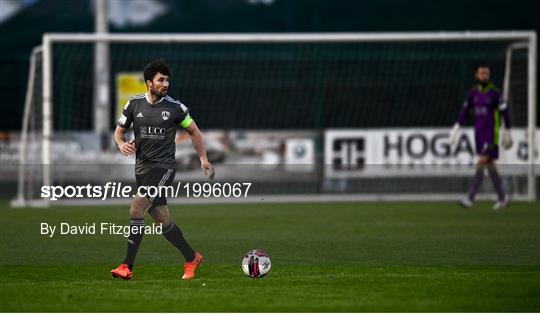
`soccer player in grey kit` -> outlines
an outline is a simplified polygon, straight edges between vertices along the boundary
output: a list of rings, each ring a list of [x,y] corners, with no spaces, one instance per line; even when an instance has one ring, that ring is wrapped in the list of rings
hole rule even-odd
[[[469,110],[474,111],[474,125],[476,152],[479,156],[476,167],[476,172],[467,197],[460,202],[460,205],[466,208],[472,207],[477,192],[483,181],[485,169],[487,169],[497,195],[498,200],[492,208],[496,210],[506,207],[508,199],[503,190],[502,181],[495,165],[495,161],[498,157],[499,151],[499,137],[501,122],[501,115],[505,125],[505,129],[502,140],[502,145],[505,149],[509,149],[512,145],[512,139],[510,135],[511,121],[509,111],[507,105],[500,92],[490,80],[490,68],[486,65],[478,65],[475,75],[477,83],[469,92],[463,106],[458,118],[450,134],[450,141],[453,146],[457,141],[458,133],[460,125],[464,122]]]
[[[201,169],[205,175],[209,174],[209,179],[213,180],[215,173],[213,166],[208,160],[203,143],[202,135],[196,124],[190,115],[186,106],[168,95],[170,72],[169,66],[162,60],[156,60],[149,63],[144,70],[144,78],[147,88],[147,93],[130,98],[124,108],[123,113],[117,123],[114,138],[121,153],[127,156],[132,154],[136,154],[135,174],[138,187],[164,187],[172,185],[175,174],[175,143],[176,131],[180,127],[189,133],[194,147],[200,159]],[[156,224],[161,224],[164,237],[181,252],[185,259],[183,279],[189,279],[194,278],[196,269],[203,261],[202,255],[191,247],[185,239],[181,230],[171,219],[165,195],[160,195],[153,197],[136,195],[132,200],[130,209],[131,231],[127,240],[127,251],[126,256],[122,264],[111,271],[114,278],[131,279],[134,262],[143,235],[140,231],[144,225],[144,216],[148,212]],[[125,134],[133,123],[135,139],[127,140]]]

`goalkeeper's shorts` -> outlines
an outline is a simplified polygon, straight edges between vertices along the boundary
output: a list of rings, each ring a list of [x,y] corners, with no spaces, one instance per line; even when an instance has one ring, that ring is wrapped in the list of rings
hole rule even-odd
[[[499,155],[499,149],[498,145],[497,145],[492,142],[486,142],[488,141],[481,142],[477,141],[476,144],[476,151],[478,155],[487,156],[491,159],[498,159]]]
[[[153,206],[151,207],[167,205],[167,195],[172,189],[167,187],[171,187],[175,176],[175,169],[161,168],[157,167],[155,168],[151,168],[146,172],[142,174],[136,174],[136,180],[138,189],[138,193],[148,199]]]

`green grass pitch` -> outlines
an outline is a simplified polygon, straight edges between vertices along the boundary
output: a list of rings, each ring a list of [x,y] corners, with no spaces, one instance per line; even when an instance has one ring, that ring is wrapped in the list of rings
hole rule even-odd
[[[145,236],[142,243],[131,282],[111,279],[109,271],[122,261],[125,251],[125,238],[121,236],[57,236],[50,238],[40,235],[39,223],[58,224],[62,222],[77,224],[100,222],[128,223],[128,207],[61,207],[46,209],[10,209],[5,202],[0,205],[0,311],[121,312],[275,311],[336,311],[447,311],[486,312],[540,311],[540,207],[538,203],[512,203],[508,209],[496,213],[490,209],[491,203],[480,203],[471,211],[462,210],[453,203],[441,202],[259,204],[171,206],[173,217],[194,247],[204,253],[206,261],[195,280],[185,282],[180,279],[182,271],[178,252],[160,235]],[[241,256],[254,247],[266,250],[272,259],[272,270],[266,278],[255,280],[245,277],[240,268]]]

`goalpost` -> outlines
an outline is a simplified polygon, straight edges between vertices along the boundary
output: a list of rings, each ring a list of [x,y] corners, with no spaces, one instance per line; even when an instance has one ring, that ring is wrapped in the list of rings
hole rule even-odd
[[[525,50],[523,75],[526,82],[518,87],[526,90],[521,97],[525,97],[526,115],[527,156],[526,193],[517,199],[536,201],[536,177],[535,173],[536,137],[537,35],[532,31],[493,31],[489,32],[358,33],[300,33],[276,34],[44,34],[41,47],[34,50],[32,54],[21,141],[19,172],[19,190],[14,205],[48,205],[48,201],[32,199],[27,191],[26,182],[28,175],[29,164],[33,164],[33,180],[39,181],[44,186],[53,184],[55,180],[51,167],[56,162],[53,158],[53,149],[55,94],[55,81],[54,46],[62,44],[85,44],[105,43],[122,45],[139,44],[169,45],[173,56],[175,47],[216,45],[220,48],[238,45],[250,46],[248,50],[242,52],[245,58],[251,58],[250,52],[258,45],[270,45],[267,52],[255,51],[259,54],[253,61],[265,71],[269,71],[263,59],[271,55],[277,55],[276,59],[285,61],[323,58],[332,59],[333,64],[350,63],[348,78],[342,82],[355,88],[353,82],[360,74],[374,70],[364,65],[356,67],[356,53],[363,54],[363,59],[378,61],[378,54],[392,48],[389,54],[393,62],[399,61],[400,45],[426,45],[417,49],[421,58],[424,53],[428,61],[436,53],[449,58],[471,58],[463,63],[476,62],[475,49],[484,49],[482,45],[504,46],[504,77],[503,88],[505,100],[509,100],[512,87],[512,75],[517,72],[512,67],[514,55]],[[323,122],[325,101],[318,100],[308,106],[317,107],[311,126],[320,132],[334,128],[351,128],[351,121],[344,119],[327,123]],[[327,82],[327,86],[341,83],[341,72],[337,74],[326,68],[315,70],[299,68],[291,73],[298,76],[316,74],[318,82]],[[350,194],[345,199],[369,199],[384,200],[415,199],[415,194],[376,196],[372,197]],[[40,143],[40,157],[29,163],[29,139],[33,136]],[[317,52],[294,50],[281,53],[280,48],[292,45],[313,45]],[[42,121],[40,129],[32,129],[27,117],[33,114],[41,115]],[[401,72],[394,74],[389,67],[389,77],[399,74],[410,80],[422,80],[427,78],[414,75],[415,68],[410,68],[411,76],[407,77]],[[443,195],[426,193],[426,199],[453,199],[455,194]],[[41,98],[41,112],[31,112],[31,102]],[[310,90],[300,86],[298,93],[326,93],[323,89]],[[288,73],[276,68],[272,73],[277,81]],[[37,87],[35,83],[41,81],[41,97],[35,98],[32,93]],[[218,53],[209,48],[205,53],[215,62]],[[357,94],[339,104],[345,106],[353,99],[366,96]],[[392,121],[383,121],[381,128],[392,127]],[[319,46],[339,45],[327,51]],[[324,193],[312,197],[317,200],[324,200]],[[41,77],[36,77],[36,67],[41,67]],[[299,86],[299,80],[291,82],[291,86]],[[311,109],[306,106],[306,114],[311,117]],[[297,195],[303,199],[309,200],[309,195]],[[222,75],[230,68],[225,68],[217,74]],[[378,98],[372,100],[376,103],[384,101]],[[240,63],[242,56],[233,60]],[[436,127],[441,128],[446,126],[437,123]],[[125,52],[134,53],[126,47]],[[293,122],[287,128],[294,128]],[[335,195],[326,199],[336,199]],[[450,48],[445,51],[446,43]],[[366,54],[363,49],[371,50]],[[421,122],[423,128],[427,122]],[[328,73],[333,76],[327,78]],[[244,69],[238,71],[244,73]]]

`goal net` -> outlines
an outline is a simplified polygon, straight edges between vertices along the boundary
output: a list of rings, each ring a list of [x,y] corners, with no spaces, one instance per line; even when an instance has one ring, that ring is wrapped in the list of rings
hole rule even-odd
[[[210,157],[218,169],[218,180],[253,182],[252,199],[303,200],[390,200],[455,199],[466,193],[474,170],[474,139],[469,118],[456,147],[449,144],[448,133],[456,119],[466,94],[474,83],[474,70],[479,63],[490,65],[493,82],[502,90],[512,116],[514,146],[508,151],[501,150],[499,164],[506,190],[513,199],[536,199],[535,168],[538,163],[536,152],[536,34],[532,32],[459,33],[215,34],[182,35],[178,34],[46,34],[42,47],[32,53],[18,166],[19,189],[15,204],[49,204],[41,196],[41,186],[94,183],[123,180],[133,183],[133,158],[125,158],[115,151],[112,135],[119,110],[129,95],[144,92],[141,69],[151,60],[163,57],[172,67],[170,94],[187,105],[197,123],[205,133]],[[97,42],[108,43],[110,54],[110,135],[105,142],[92,131],[94,115],[94,48]],[[179,131],[177,151],[178,180],[196,180],[198,176],[193,150]],[[489,180],[485,180],[479,198],[493,198]]]

